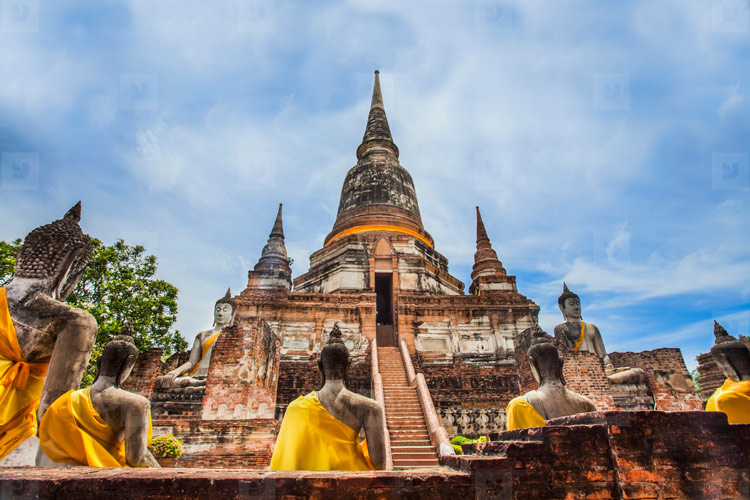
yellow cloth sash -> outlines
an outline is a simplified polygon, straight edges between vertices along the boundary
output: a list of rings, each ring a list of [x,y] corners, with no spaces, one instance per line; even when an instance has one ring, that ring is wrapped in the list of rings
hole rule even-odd
[[[101,418],[92,405],[89,388],[67,392],[55,401],[45,413],[39,429],[40,445],[45,454],[52,460],[58,463],[96,467],[127,467],[124,441],[118,441],[108,424]],[[147,444],[150,444],[152,436],[152,426],[149,420]]]
[[[577,343],[574,348],[574,351],[577,351],[580,347],[584,340],[585,324],[582,320],[581,325],[581,331],[579,339]]]
[[[359,444],[357,442],[358,433],[353,429],[331,415],[320,402],[315,391],[294,400],[287,408],[275,446],[270,466],[270,470],[340,470],[359,471],[374,470],[369,458],[366,440]]]
[[[540,427],[545,425],[545,420],[522,395],[515,398],[510,401],[506,409],[507,426],[507,430],[511,430],[521,428]]]
[[[716,390],[706,403],[706,411],[719,411],[724,412],[727,416],[730,424],[750,424],[750,380],[736,382],[730,378],[727,378],[723,385]]]
[[[26,361],[18,343],[16,332],[8,308],[5,287],[0,289],[0,460],[25,440],[36,433],[37,425],[36,414],[49,361],[31,363]]]
[[[194,374],[200,364],[203,360],[210,348],[217,339],[222,332],[221,330],[210,337],[203,343],[202,348],[202,354],[200,359],[193,368],[190,372],[190,377]]]

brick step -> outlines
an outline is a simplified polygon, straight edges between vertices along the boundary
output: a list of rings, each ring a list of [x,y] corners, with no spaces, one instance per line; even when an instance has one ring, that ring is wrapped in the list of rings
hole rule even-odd
[[[415,409],[411,411],[406,411],[402,409],[400,411],[398,410],[391,412],[387,415],[387,419],[393,418],[394,421],[406,421],[416,419],[422,419],[423,417],[422,411]]]
[[[413,467],[422,467],[439,466],[438,458],[433,459],[402,459],[398,461],[394,460],[393,467],[394,465],[394,469],[399,469]]]
[[[392,445],[391,449],[402,447],[419,447],[417,448],[428,447],[433,448],[429,440],[414,440],[403,439],[399,440],[391,440]]]
[[[393,453],[392,456],[394,463],[402,460],[437,460],[437,454],[433,451],[429,452],[421,453]]]
[[[392,453],[421,453],[426,452],[435,453],[435,449],[433,446],[429,445],[420,446],[416,445],[406,445],[402,446],[391,446]]]
[[[425,421],[419,421],[422,419],[413,419],[411,420],[387,420],[387,427],[392,430],[419,429],[426,429]]]

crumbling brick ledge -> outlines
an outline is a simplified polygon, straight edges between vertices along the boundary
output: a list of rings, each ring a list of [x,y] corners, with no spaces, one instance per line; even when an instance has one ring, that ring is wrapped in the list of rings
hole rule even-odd
[[[0,499],[195,499],[357,499],[472,499],[495,498],[504,500],[645,499],[661,500],[670,499],[691,500],[750,499],[750,425],[730,425],[722,412],[605,411],[549,420],[546,427],[509,431],[492,436],[493,441],[484,445],[464,445],[464,451],[474,454],[442,457],[442,467],[386,472],[275,472],[244,469],[121,469],[69,468],[0,468]]]

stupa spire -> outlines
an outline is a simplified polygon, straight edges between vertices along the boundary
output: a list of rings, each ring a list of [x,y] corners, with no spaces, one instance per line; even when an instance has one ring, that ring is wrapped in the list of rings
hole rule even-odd
[[[398,158],[399,152],[392,138],[384,106],[378,70],[376,70],[375,75],[370,110],[366,127],[362,142],[357,151],[357,158],[360,159],[367,155],[371,151],[375,150],[393,153]]]
[[[282,218],[282,203],[280,203],[274,225],[271,232],[269,236],[271,238],[275,236],[281,238],[283,243],[284,236]]]
[[[474,258],[474,264],[471,275],[472,281],[470,288],[470,293],[479,292],[483,285],[488,286],[487,290],[498,289],[503,289],[495,286],[491,286],[490,283],[510,283],[509,278],[504,267],[493,249],[482,219],[478,205],[476,208],[476,250]]]
[[[286,288],[288,291],[291,287],[291,271],[287,251],[285,247],[282,217],[282,204],[280,203],[274,224],[268,239],[267,244],[263,247],[260,259],[252,271],[249,272],[249,282],[248,287],[255,288]]]

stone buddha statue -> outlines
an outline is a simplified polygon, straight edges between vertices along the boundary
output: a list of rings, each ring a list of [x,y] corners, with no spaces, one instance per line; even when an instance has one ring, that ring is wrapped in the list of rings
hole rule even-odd
[[[346,376],[350,361],[349,352],[341,337],[341,333],[336,323],[331,331],[329,340],[322,350],[318,364],[322,377],[322,388],[294,400],[287,408],[275,446],[270,466],[270,470],[384,470],[386,458],[383,408],[376,401],[350,391],[346,387]],[[359,444],[358,439],[361,429],[365,430],[366,440]]]
[[[92,256],[92,242],[80,229],[81,205],[79,201],[60,219],[35,229],[27,235],[19,251],[13,278],[5,288],[0,288],[0,398],[3,402],[0,409],[0,460],[36,432],[37,423],[36,408],[40,420],[51,403],[64,393],[79,386],[93,347],[98,328],[95,319],[86,311],[67,305],[64,301],[73,290]]]
[[[706,411],[721,411],[727,414],[729,424],[750,424],[750,350],[746,344],[729,335],[727,331],[715,321],[714,329],[715,343],[711,350],[712,357],[722,372],[727,378],[723,385],[717,389],[707,402]]]
[[[647,378],[645,371],[639,368],[619,367],[614,367],[606,351],[600,332],[596,325],[582,321],[580,297],[568,289],[567,285],[563,282],[563,292],[558,299],[558,304],[566,322],[555,326],[554,331],[555,338],[560,344],[573,351],[590,352],[595,354],[602,360],[607,376],[612,384],[642,384]]]
[[[527,353],[532,373],[539,386],[537,390],[531,391],[510,401],[506,409],[507,429],[525,428],[543,426],[546,420],[581,413],[596,411],[596,407],[590,399],[566,389],[563,373],[563,360],[551,336],[547,335],[537,324],[533,326],[531,346]]]
[[[236,314],[237,305],[230,295],[232,290],[228,289],[225,296],[216,301],[214,311],[214,324],[211,329],[202,331],[196,336],[188,361],[167,373],[157,378],[155,382],[155,387],[163,391],[172,390],[176,391],[195,392],[205,388],[212,350],[215,343],[224,328],[233,324]]]
[[[127,324],[118,336],[106,344],[98,361],[96,379],[91,387],[66,393],[52,404],[40,423],[40,446],[44,454],[38,465],[56,465],[61,464],[100,467],[160,467],[147,447],[151,437],[150,402],[144,397],[131,393],[120,388],[121,383],[128,378],[137,358],[138,352],[133,340],[133,327]]]

